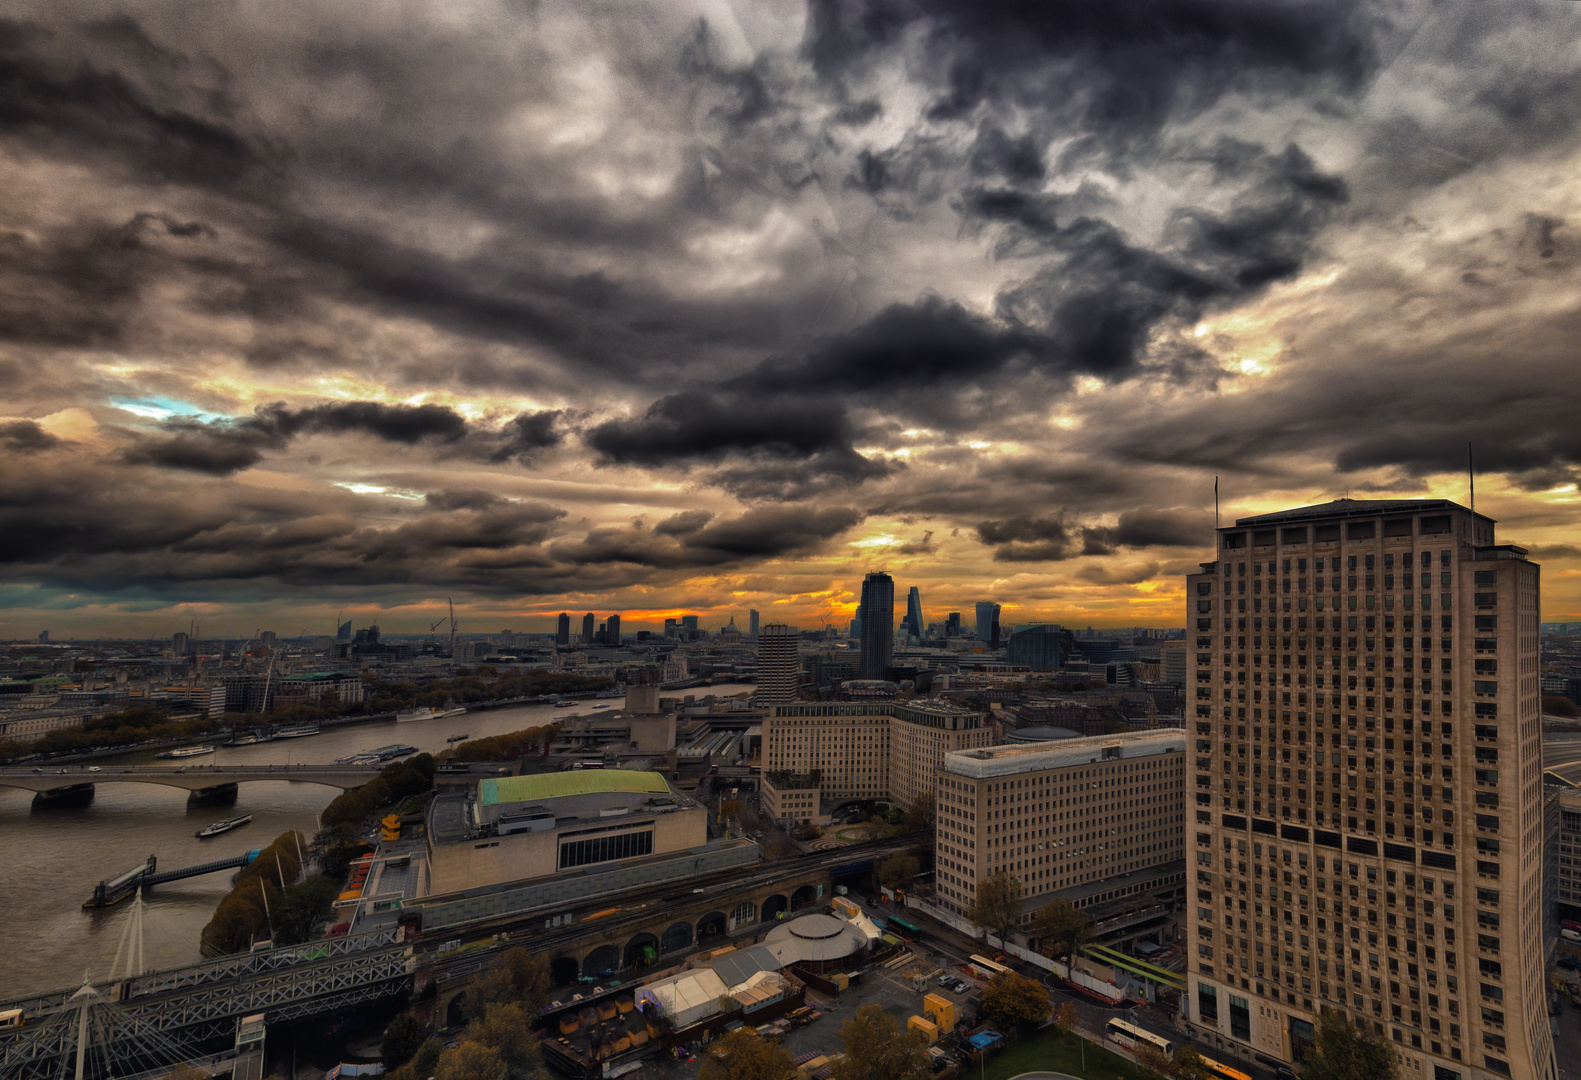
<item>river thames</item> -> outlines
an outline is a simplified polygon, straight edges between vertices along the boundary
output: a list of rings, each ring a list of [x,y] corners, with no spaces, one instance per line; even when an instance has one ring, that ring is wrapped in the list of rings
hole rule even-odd
[[[33,811],[31,792],[0,788],[0,896],[5,908],[0,923],[0,1000],[78,985],[86,972],[96,980],[108,975],[131,904],[86,911],[80,906],[99,881],[120,874],[153,853],[163,871],[239,854],[265,845],[290,827],[312,836],[317,815],[338,793],[338,789],[298,782],[260,781],[241,784],[234,808],[224,805],[189,806],[186,791],[149,784],[99,783],[94,801],[85,807]],[[335,727],[315,736],[242,747],[221,747],[202,764],[324,764],[359,751],[397,742],[435,753],[446,748],[448,737],[463,734],[476,738],[516,731],[591,712],[595,705],[609,704],[611,713],[623,704],[618,700],[583,700],[573,709],[523,705],[406,724],[387,721]],[[145,896],[144,938],[146,967],[167,968],[199,961],[199,933],[229,886],[232,870],[159,885]],[[254,815],[249,826],[200,842],[193,834],[212,821],[244,812]],[[100,764],[153,762],[153,750],[96,760]],[[750,685],[732,684],[677,693],[729,695],[753,689]]]

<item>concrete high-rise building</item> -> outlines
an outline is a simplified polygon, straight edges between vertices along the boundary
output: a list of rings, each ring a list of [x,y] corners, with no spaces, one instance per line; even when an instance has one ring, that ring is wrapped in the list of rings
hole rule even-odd
[[[664,636],[667,638],[676,638],[679,624],[676,619],[672,618],[667,618],[664,622]]]
[[[582,640],[583,644],[590,644],[594,643],[596,635],[596,615],[590,611],[584,614],[582,622]]]
[[[1160,647],[1160,660],[1162,680],[1184,686],[1186,682],[1187,658],[1186,641],[1166,641]]]
[[[959,612],[950,612],[947,617],[945,629],[946,638],[961,636],[961,616]]]
[[[760,632],[760,612],[756,609],[749,609],[749,634],[752,639],[756,640]]]
[[[570,645],[570,631],[571,621],[568,613],[562,612],[557,616],[556,635],[556,644],[562,646]]]
[[[259,636],[260,643],[267,648],[273,649],[277,642],[277,634],[273,631],[262,631]]]
[[[190,651],[190,640],[188,632],[177,632],[173,635],[172,642],[172,654],[177,657],[183,657],[188,655]]]
[[[352,622],[349,620],[337,626],[336,641],[348,641],[352,640],[353,633],[352,628]]]
[[[618,613],[608,616],[605,644],[612,646],[618,646],[622,644],[620,615]]]
[[[1557,1074],[1544,983],[1541,897],[1543,821],[1539,654],[1539,569],[1519,547],[1495,545],[1493,521],[1446,500],[1342,501],[1246,518],[1218,531],[1216,560],[1187,578],[1189,727],[1195,739],[1187,822],[1196,916],[1188,921],[1189,1020],[1218,1053],[1300,1061],[1322,1011],[1336,1010],[1388,1039],[1402,1057],[1401,1075],[1432,1080],[1551,1079]]]
[[[1155,875],[1130,877],[1138,892],[1179,881],[1184,870],[1186,733],[1178,730],[1133,732],[965,750],[946,755],[938,772],[936,797],[938,894],[943,905],[963,916],[973,908],[976,884],[1000,869],[1022,880],[1024,892],[1023,923],[1057,893],[1078,904],[1111,898],[1093,890],[1093,883],[1146,871],[1163,871],[1163,881]]]
[[[763,627],[757,638],[757,651],[758,669],[756,699],[761,704],[781,704],[795,701],[797,694],[797,682],[799,670],[798,633],[789,625],[774,623]]]
[[[860,677],[864,679],[885,679],[892,658],[894,630],[894,582],[889,574],[881,572],[867,574],[862,586],[861,613]]]
[[[976,635],[980,641],[989,642],[991,637],[993,623],[997,620],[1000,613],[1000,605],[990,602],[977,602],[975,606],[975,613]]]
[[[909,588],[907,607],[907,614],[905,618],[908,637],[921,640],[926,630],[926,625],[922,611],[919,589],[916,585]]]
[[[681,629],[696,633],[699,629],[699,616],[693,614],[680,616],[680,625]]]

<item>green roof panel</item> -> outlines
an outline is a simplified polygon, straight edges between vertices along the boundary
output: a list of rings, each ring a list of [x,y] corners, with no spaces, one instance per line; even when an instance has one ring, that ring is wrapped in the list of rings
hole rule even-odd
[[[545,801],[558,798],[614,792],[636,794],[670,795],[669,786],[660,773],[624,770],[595,769],[570,771],[482,780],[479,785],[481,805],[487,807],[501,804]]]

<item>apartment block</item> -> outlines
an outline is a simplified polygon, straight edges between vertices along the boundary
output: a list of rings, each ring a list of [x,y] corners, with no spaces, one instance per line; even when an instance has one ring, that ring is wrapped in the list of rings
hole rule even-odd
[[[934,701],[879,701],[842,703],[796,703],[773,706],[763,721],[763,782],[766,807],[772,807],[791,790],[796,793],[795,805],[806,806],[810,790],[812,806],[845,799],[886,799],[907,807],[922,793],[932,792],[947,753],[987,745],[992,738],[980,712]],[[796,816],[795,820],[820,820],[816,812],[810,817]]]
[[[1190,865],[1195,903],[1188,934],[1190,1020],[1208,1041],[1233,1056],[1300,1062],[1322,1010],[1338,1010],[1396,1044],[1403,1078],[1459,1080],[1497,1076],[1550,1080],[1556,1075],[1543,981],[1542,884],[1543,812],[1539,680],[1539,570],[1519,547],[1494,545],[1494,521],[1446,500],[1342,501],[1242,519],[1217,533],[1217,559],[1187,578]]]
[[[1187,733],[1174,729],[1066,739],[1052,744],[1014,744],[950,753],[937,777],[936,894],[943,905],[962,916],[971,910],[977,882],[1002,869],[1022,880],[1028,912],[1043,905],[1052,893],[1183,859]]]

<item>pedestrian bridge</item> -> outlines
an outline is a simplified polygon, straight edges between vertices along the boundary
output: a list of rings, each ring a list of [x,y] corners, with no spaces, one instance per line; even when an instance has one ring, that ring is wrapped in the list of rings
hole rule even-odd
[[[175,765],[18,767],[0,768],[0,787],[20,788],[38,793],[86,784],[92,785],[122,783],[156,784],[194,791],[202,791],[226,785],[265,780],[316,783],[345,790],[358,787],[379,775],[380,765],[210,765],[187,764]]]

